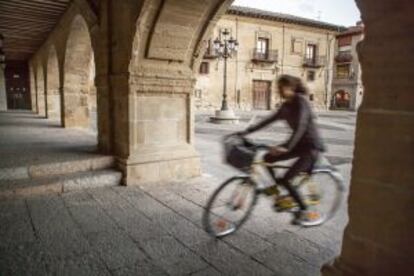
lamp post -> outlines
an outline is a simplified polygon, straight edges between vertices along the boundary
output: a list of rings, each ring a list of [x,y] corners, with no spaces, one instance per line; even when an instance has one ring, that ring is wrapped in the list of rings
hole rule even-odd
[[[224,62],[223,79],[223,91],[222,98],[221,109],[216,111],[215,117],[211,117],[212,122],[219,123],[238,123],[239,118],[235,116],[234,112],[229,108],[227,98],[227,59],[230,58],[237,52],[239,44],[237,40],[230,36],[230,33],[228,29],[224,29],[217,38],[213,41],[213,46],[215,54],[218,58],[223,58]]]

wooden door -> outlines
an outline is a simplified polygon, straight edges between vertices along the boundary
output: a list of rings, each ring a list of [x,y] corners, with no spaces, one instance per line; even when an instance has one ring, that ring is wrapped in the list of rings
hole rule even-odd
[[[270,106],[270,97],[271,89],[270,91],[271,86],[271,82],[269,81],[259,81],[255,80],[257,81],[253,81],[253,107],[254,109],[263,110],[268,110]]]
[[[30,94],[30,88],[29,81],[28,66],[26,62],[14,61],[8,61],[5,71],[6,89],[7,97],[8,109],[31,109]]]

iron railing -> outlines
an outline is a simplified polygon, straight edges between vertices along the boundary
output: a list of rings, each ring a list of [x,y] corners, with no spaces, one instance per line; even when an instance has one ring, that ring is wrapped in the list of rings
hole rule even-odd
[[[278,60],[278,51],[276,50],[271,50],[263,51],[263,49],[254,48],[252,52],[252,61],[257,62],[263,62],[276,63]]]
[[[326,58],[324,56],[306,57],[305,55],[303,62],[303,66],[305,67],[309,67],[316,68],[325,66],[326,62]]]

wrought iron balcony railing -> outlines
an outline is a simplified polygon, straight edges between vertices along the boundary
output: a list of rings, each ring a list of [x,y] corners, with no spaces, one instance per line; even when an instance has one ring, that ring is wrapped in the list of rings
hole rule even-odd
[[[304,57],[303,64],[304,68],[305,67],[317,68],[322,67],[326,65],[326,58],[323,56],[317,56],[313,57]]]
[[[349,52],[340,52],[336,55],[335,60],[338,63],[343,63],[352,62],[353,58],[352,54]]]
[[[203,57],[205,59],[214,59],[218,58],[218,56],[216,52],[212,47],[208,47]]]
[[[278,59],[278,51],[276,50],[271,50],[263,51],[262,49],[254,48],[252,54],[252,61],[255,62],[260,62],[277,63]]]

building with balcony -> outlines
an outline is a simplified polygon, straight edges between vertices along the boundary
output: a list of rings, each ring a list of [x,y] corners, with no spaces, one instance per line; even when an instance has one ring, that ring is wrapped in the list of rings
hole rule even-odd
[[[358,43],[363,39],[364,33],[364,27],[362,23],[358,21],[357,25],[349,28],[345,31],[337,35],[335,50],[334,68],[333,73],[332,88],[331,109],[357,110],[361,103],[363,96],[363,87],[361,77],[361,70],[358,55],[356,49]]]
[[[217,59],[213,49],[213,42],[223,29],[228,29],[231,35],[239,41],[239,51],[228,60],[227,73],[227,85],[228,103],[234,110],[266,110],[280,103],[276,82],[280,74],[290,74],[302,78],[307,84],[311,92],[310,98],[317,109],[325,109],[329,107],[331,96],[332,69],[334,60],[335,39],[338,34],[346,29],[340,26],[294,16],[249,8],[232,6],[216,25],[213,36],[206,42],[208,46],[200,66],[195,91],[195,103],[198,110],[211,111],[220,108],[223,90],[223,64],[222,59]]]

